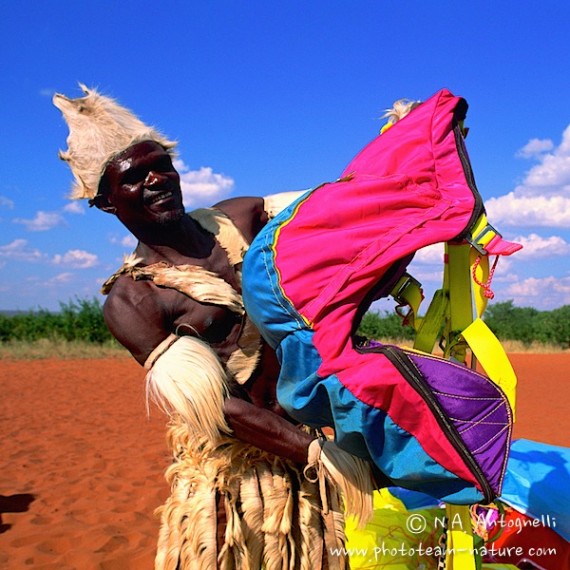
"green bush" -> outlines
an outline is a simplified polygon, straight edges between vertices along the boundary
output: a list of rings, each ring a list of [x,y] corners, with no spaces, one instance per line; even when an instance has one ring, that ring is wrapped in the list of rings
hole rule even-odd
[[[370,339],[385,339],[402,340],[414,338],[414,332],[412,328],[407,326],[402,326],[402,321],[400,317],[393,313],[383,312],[369,312],[364,315],[359,327],[357,334],[364,336]]]
[[[539,311],[533,308],[523,307],[515,307],[512,300],[490,305],[485,315],[485,321],[499,339],[520,341],[527,345],[535,341],[541,343],[558,345],[564,348],[570,348],[570,304],[551,311]]]
[[[540,311],[535,308],[514,306],[513,301],[491,304],[485,314],[484,320],[501,341],[509,340],[521,342],[526,345],[536,342],[543,344],[557,345],[563,348],[570,348],[570,304],[551,311]],[[406,340],[414,338],[414,331],[409,327],[402,327],[400,318],[394,313],[367,312],[364,316],[357,333],[372,339],[383,339]]]
[[[110,341],[112,337],[103,319],[102,306],[97,298],[90,299],[78,299],[65,303],[60,303],[60,312],[52,312],[41,309],[11,316],[0,315],[0,342],[16,341],[36,341],[40,339],[79,341],[100,344]]]

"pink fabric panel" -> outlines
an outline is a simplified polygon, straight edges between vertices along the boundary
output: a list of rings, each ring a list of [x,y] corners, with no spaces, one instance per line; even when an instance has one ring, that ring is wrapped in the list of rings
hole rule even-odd
[[[358,305],[369,287],[381,278],[386,267],[398,259],[426,245],[453,238],[464,229],[472,213],[474,198],[466,184],[462,166],[457,154],[450,113],[459,100],[444,90],[432,98],[365,148],[351,163],[343,174],[352,174],[352,179],[325,185],[312,193],[300,206],[294,217],[281,228],[276,247],[276,264],[280,272],[282,289],[300,313],[311,322],[316,321],[331,302],[343,300]]]

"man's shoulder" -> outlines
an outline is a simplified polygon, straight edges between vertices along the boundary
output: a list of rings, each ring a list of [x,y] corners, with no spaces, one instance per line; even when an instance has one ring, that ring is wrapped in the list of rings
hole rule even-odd
[[[134,312],[139,312],[146,309],[150,305],[156,305],[156,295],[152,293],[152,282],[141,280],[137,281],[127,274],[118,276],[108,294],[104,303],[105,316],[122,316],[126,318]]]
[[[267,215],[264,209],[264,200],[260,197],[239,197],[225,200],[218,203],[213,206],[216,209],[221,211],[229,217],[236,226],[242,233],[248,242],[250,243],[268,221]]]

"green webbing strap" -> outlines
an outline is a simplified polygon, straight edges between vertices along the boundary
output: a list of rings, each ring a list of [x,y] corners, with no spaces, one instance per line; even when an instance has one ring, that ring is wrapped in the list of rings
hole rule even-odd
[[[428,353],[432,353],[437,342],[441,335],[442,325],[444,322],[449,298],[446,290],[440,289],[435,292],[424,318],[420,319],[419,325],[416,329],[416,335],[414,343],[414,349]]]
[[[452,357],[461,362],[465,362],[467,348],[461,337],[461,333],[473,320],[473,312],[470,267],[470,254],[471,246],[467,244],[456,244],[446,243],[446,261],[447,279],[449,291],[449,317],[446,329],[445,348],[445,358]]]
[[[446,549],[446,570],[476,570],[476,560],[474,554],[474,544],[469,506],[463,505],[454,505],[446,504],[446,512],[448,523]]]
[[[413,327],[416,331],[422,319],[418,319],[419,308],[424,298],[420,282],[406,272],[398,281],[390,293],[398,303],[396,311],[403,320],[403,324]],[[408,309],[406,313],[402,311],[407,307]]]

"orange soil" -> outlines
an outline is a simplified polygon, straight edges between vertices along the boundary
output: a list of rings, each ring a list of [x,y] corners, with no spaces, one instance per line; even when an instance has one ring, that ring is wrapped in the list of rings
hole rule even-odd
[[[154,409],[149,420],[146,415],[142,369],[131,360],[39,361],[0,362],[0,421],[2,469],[0,473],[0,567],[10,570],[30,568],[41,570],[95,569],[108,570],[152,569],[158,526],[152,512],[167,498],[168,489],[162,475],[170,461],[165,442],[164,418]],[[523,354],[511,357],[519,378],[518,413],[515,436],[570,447],[568,394],[570,389],[567,385],[570,354],[537,355]]]

